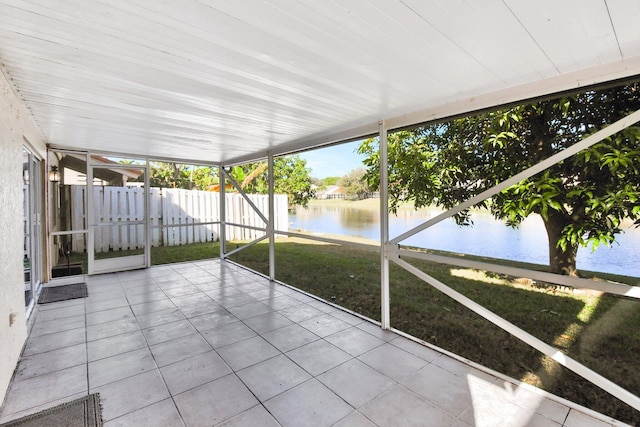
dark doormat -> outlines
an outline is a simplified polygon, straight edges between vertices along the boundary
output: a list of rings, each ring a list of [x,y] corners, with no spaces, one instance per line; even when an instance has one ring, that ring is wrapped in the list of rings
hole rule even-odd
[[[0,427],[40,427],[44,426],[67,427],[97,427],[102,426],[101,410],[99,394],[95,393],[76,400],[59,405],[19,419],[0,424]]]
[[[60,265],[52,267],[52,277],[54,278],[71,276],[72,275],[79,275],[83,274],[82,263],[71,263],[67,265]]]
[[[86,283],[80,283],[60,286],[48,287],[43,288],[38,301],[39,304],[43,304],[62,301],[79,298],[84,298],[88,296],[88,293]]]

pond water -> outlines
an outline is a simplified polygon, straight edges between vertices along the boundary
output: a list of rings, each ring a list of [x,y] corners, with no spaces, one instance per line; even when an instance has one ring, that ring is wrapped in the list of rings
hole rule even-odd
[[[527,262],[548,265],[548,243],[543,223],[539,216],[530,216],[516,229],[508,227],[488,214],[474,213],[472,217],[475,224],[471,227],[460,227],[450,218],[402,242],[404,245]],[[290,229],[380,240],[380,230],[378,209],[346,207],[311,206],[307,209],[299,208],[289,216]],[[579,248],[577,262],[578,269],[605,272],[640,277],[640,229],[630,226],[624,233],[616,237],[616,241],[610,248],[602,245],[594,252],[589,248]],[[390,238],[395,237],[441,212],[436,210],[406,210],[398,210],[398,215],[391,215],[389,220]]]

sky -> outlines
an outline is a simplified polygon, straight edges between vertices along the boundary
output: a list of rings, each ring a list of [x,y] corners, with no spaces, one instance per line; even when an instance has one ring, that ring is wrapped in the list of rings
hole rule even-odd
[[[332,176],[342,177],[352,170],[363,166],[362,161],[364,157],[358,154],[356,150],[361,142],[357,141],[355,142],[347,143],[300,153],[300,157],[307,161],[307,167],[311,168],[311,176],[320,179]]]

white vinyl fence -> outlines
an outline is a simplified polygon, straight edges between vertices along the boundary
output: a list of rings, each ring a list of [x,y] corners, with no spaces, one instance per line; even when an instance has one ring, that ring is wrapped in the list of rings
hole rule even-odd
[[[218,240],[220,225],[211,223],[220,221],[220,193],[192,190],[150,188],[150,210],[148,214],[151,226],[151,246],[172,246],[214,241]],[[127,187],[96,186],[93,200],[97,222],[105,225],[98,228],[95,233],[95,244],[96,252],[101,252],[136,249],[144,246],[143,225],[116,225],[121,222],[144,220],[144,209],[143,188]],[[266,224],[243,197],[236,193],[225,193],[226,222],[261,228],[265,228]],[[71,205],[71,230],[81,230],[87,228],[85,207],[86,187],[72,185],[70,189]],[[288,231],[288,203],[286,195],[275,195],[275,226],[277,230]],[[228,225],[226,231],[227,240],[252,240],[265,235],[263,231]],[[268,217],[268,195],[247,195],[265,217]],[[75,234],[73,238],[74,251],[82,252],[86,250],[86,237],[82,234]]]

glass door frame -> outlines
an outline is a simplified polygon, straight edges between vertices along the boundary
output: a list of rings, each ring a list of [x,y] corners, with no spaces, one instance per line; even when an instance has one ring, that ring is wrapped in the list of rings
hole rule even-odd
[[[145,160],[143,164],[105,164],[91,161],[92,157],[90,152],[88,156],[89,162],[87,166],[87,194],[88,242],[87,246],[88,264],[88,274],[90,275],[145,268],[150,267],[150,249],[151,245],[150,238],[150,227],[149,214],[150,202],[149,181],[149,161]],[[94,169],[141,169],[144,175],[143,194],[144,219],[140,221],[124,221],[120,223],[111,223],[111,226],[119,226],[142,225],[143,229],[143,255],[132,255],[103,259],[95,259],[96,230],[107,225],[96,223],[95,192],[100,190],[95,187],[101,187],[94,184]]]
[[[23,146],[23,153],[26,153],[28,165],[25,170],[23,165],[24,183],[25,188],[23,191],[24,196],[23,205],[25,223],[24,228],[25,255],[29,263],[29,271],[24,274],[29,276],[29,281],[25,280],[25,286],[28,282],[30,289],[30,300],[28,305],[25,300],[25,309],[28,318],[35,304],[42,285],[43,247],[43,228],[42,224],[43,202],[43,190],[44,182],[42,168],[44,163],[28,146]]]
[[[87,273],[83,267],[80,272],[74,271],[74,274],[55,274],[53,269],[64,265],[63,255],[67,257],[66,264],[71,264],[70,258],[73,252],[69,250],[75,246],[75,239],[79,238],[85,241],[81,244],[85,253],[88,241],[87,210],[86,196],[82,198],[82,206],[74,206],[73,201],[64,189],[68,185],[65,178],[67,166],[64,165],[62,159],[68,156],[74,157],[85,164],[85,168],[75,169],[71,167],[72,172],[85,179],[85,183],[78,183],[78,177],[71,178],[72,185],[85,188],[81,191],[86,195],[86,173],[88,153],[84,151],[80,151],[48,148],[47,153],[48,162],[47,171],[53,171],[51,167],[55,166],[59,175],[50,177],[50,192],[47,197],[48,211],[48,263],[49,281],[59,284],[70,283],[78,283],[78,278]],[[80,209],[82,213],[80,221],[83,226],[73,225],[72,215],[67,212],[75,207]],[[59,245],[59,241],[64,241],[66,245]],[[78,264],[77,260],[72,265]]]

